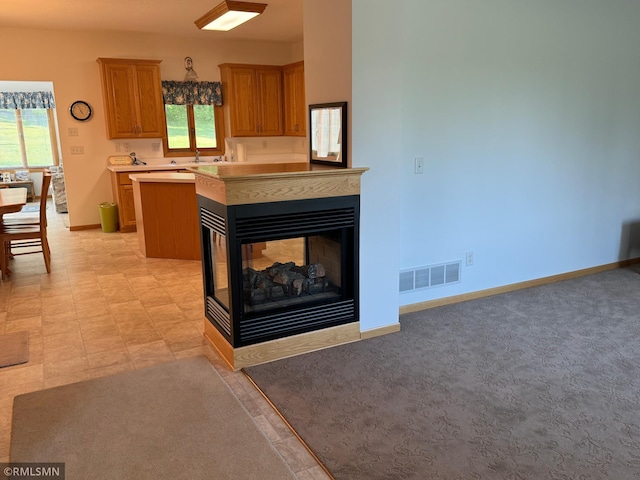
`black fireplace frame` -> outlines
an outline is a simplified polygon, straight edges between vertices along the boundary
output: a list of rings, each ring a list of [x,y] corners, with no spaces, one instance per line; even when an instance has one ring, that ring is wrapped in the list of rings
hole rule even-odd
[[[294,335],[359,321],[359,234],[360,196],[356,195],[235,205],[224,205],[202,195],[197,195],[200,216],[205,308],[205,317],[234,348],[245,346]],[[330,233],[340,237],[341,251],[341,293],[340,298],[289,306],[266,312],[245,312],[243,306],[242,245],[275,240]],[[229,289],[229,308],[215,300],[213,254],[211,237],[213,233],[223,236],[227,244],[228,285]]]

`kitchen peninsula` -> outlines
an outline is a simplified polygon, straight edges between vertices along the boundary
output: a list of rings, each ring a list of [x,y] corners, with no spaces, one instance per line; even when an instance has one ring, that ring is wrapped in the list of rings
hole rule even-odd
[[[125,165],[109,166],[106,168],[110,171],[113,197],[118,206],[118,218],[119,228],[121,232],[132,232],[136,231],[135,206],[133,192],[133,185],[129,174],[138,174],[154,172],[186,172],[185,168],[182,168],[176,164],[166,164],[164,165]]]
[[[197,260],[201,258],[200,249],[199,226],[194,174],[190,173],[160,172],[129,174],[133,187],[133,194],[137,232],[141,251],[146,257]]]
[[[360,178],[367,168],[333,168],[313,169],[306,163],[280,163],[276,164],[223,164],[193,167],[200,218],[204,291],[204,334],[232,370],[360,339],[359,316],[359,232]],[[254,248],[259,245],[260,255],[254,255]]]
[[[107,165],[111,180],[113,200],[118,206],[118,218],[119,230],[124,233],[136,231],[135,207],[132,181],[129,175],[136,174],[158,172],[164,172],[185,173],[190,167],[205,166],[226,165],[237,164],[230,162],[199,161],[201,163],[180,161],[176,162],[163,158],[146,158],[144,164],[139,165],[123,164]],[[292,160],[259,160],[247,161],[246,166],[258,163],[293,163],[297,162],[307,164],[306,158]],[[245,162],[236,162],[240,164]]]

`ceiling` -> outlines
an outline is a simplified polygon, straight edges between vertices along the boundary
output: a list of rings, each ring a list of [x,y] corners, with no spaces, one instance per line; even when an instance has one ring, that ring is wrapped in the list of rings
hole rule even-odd
[[[207,40],[248,40],[290,42],[301,41],[303,33],[302,4],[303,0],[257,0],[268,5],[263,14],[228,32],[201,31],[194,25],[194,21],[215,7],[221,0],[2,0],[2,8],[0,14],[0,27],[19,27],[76,30],[122,31],[184,36]]]

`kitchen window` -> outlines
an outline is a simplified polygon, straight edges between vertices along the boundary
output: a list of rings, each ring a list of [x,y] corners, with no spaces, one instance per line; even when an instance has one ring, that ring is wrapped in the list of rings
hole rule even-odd
[[[57,165],[59,161],[59,155],[55,122],[53,110],[55,106],[51,92],[41,91],[34,92],[10,91],[0,91],[0,169],[31,168],[41,168],[46,166]]]
[[[182,156],[191,154],[195,155],[196,149],[202,155],[222,155],[224,151],[224,130],[222,122],[222,108],[211,105],[167,105],[165,106],[166,124],[166,134],[164,143],[166,156]]]
[[[166,132],[163,143],[165,156],[192,156],[198,152],[202,155],[224,155],[224,130],[220,82],[168,81],[163,81],[162,85],[165,104]]]

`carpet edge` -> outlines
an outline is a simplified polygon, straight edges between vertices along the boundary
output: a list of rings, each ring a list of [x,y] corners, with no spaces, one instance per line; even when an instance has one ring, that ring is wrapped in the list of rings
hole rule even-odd
[[[294,476],[297,476],[295,471],[291,467],[280,452],[275,446],[262,429],[231,387],[224,379],[207,357],[201,354],[201,357],[205,358],[210,366],[234,399],[238,405],[251,421],[256,429],[264,438],[274,453],[280,457],[286,466]],[[269,400],[263,395],[266,401],[275,409]],[[286,420],[281,416],[286,425],[291,428]],[[308,448],[305,443],[300,440],[307,450]],[[294,433],[298,439],[299,438],[295,432]],[[322,465],[318,460],[318,464]],[[254,383],[249,379],[252,384]],[[316,457],[312,454],[315,459]]]
[[[329,477],[332,480],[336,480],[332,474],[324,464],[313,451],[306,442],[298,433],[270,399],[266,394],[243,368],[240,370],[248,380],[281,419],[293,434],[304,447],[317,463]]]

